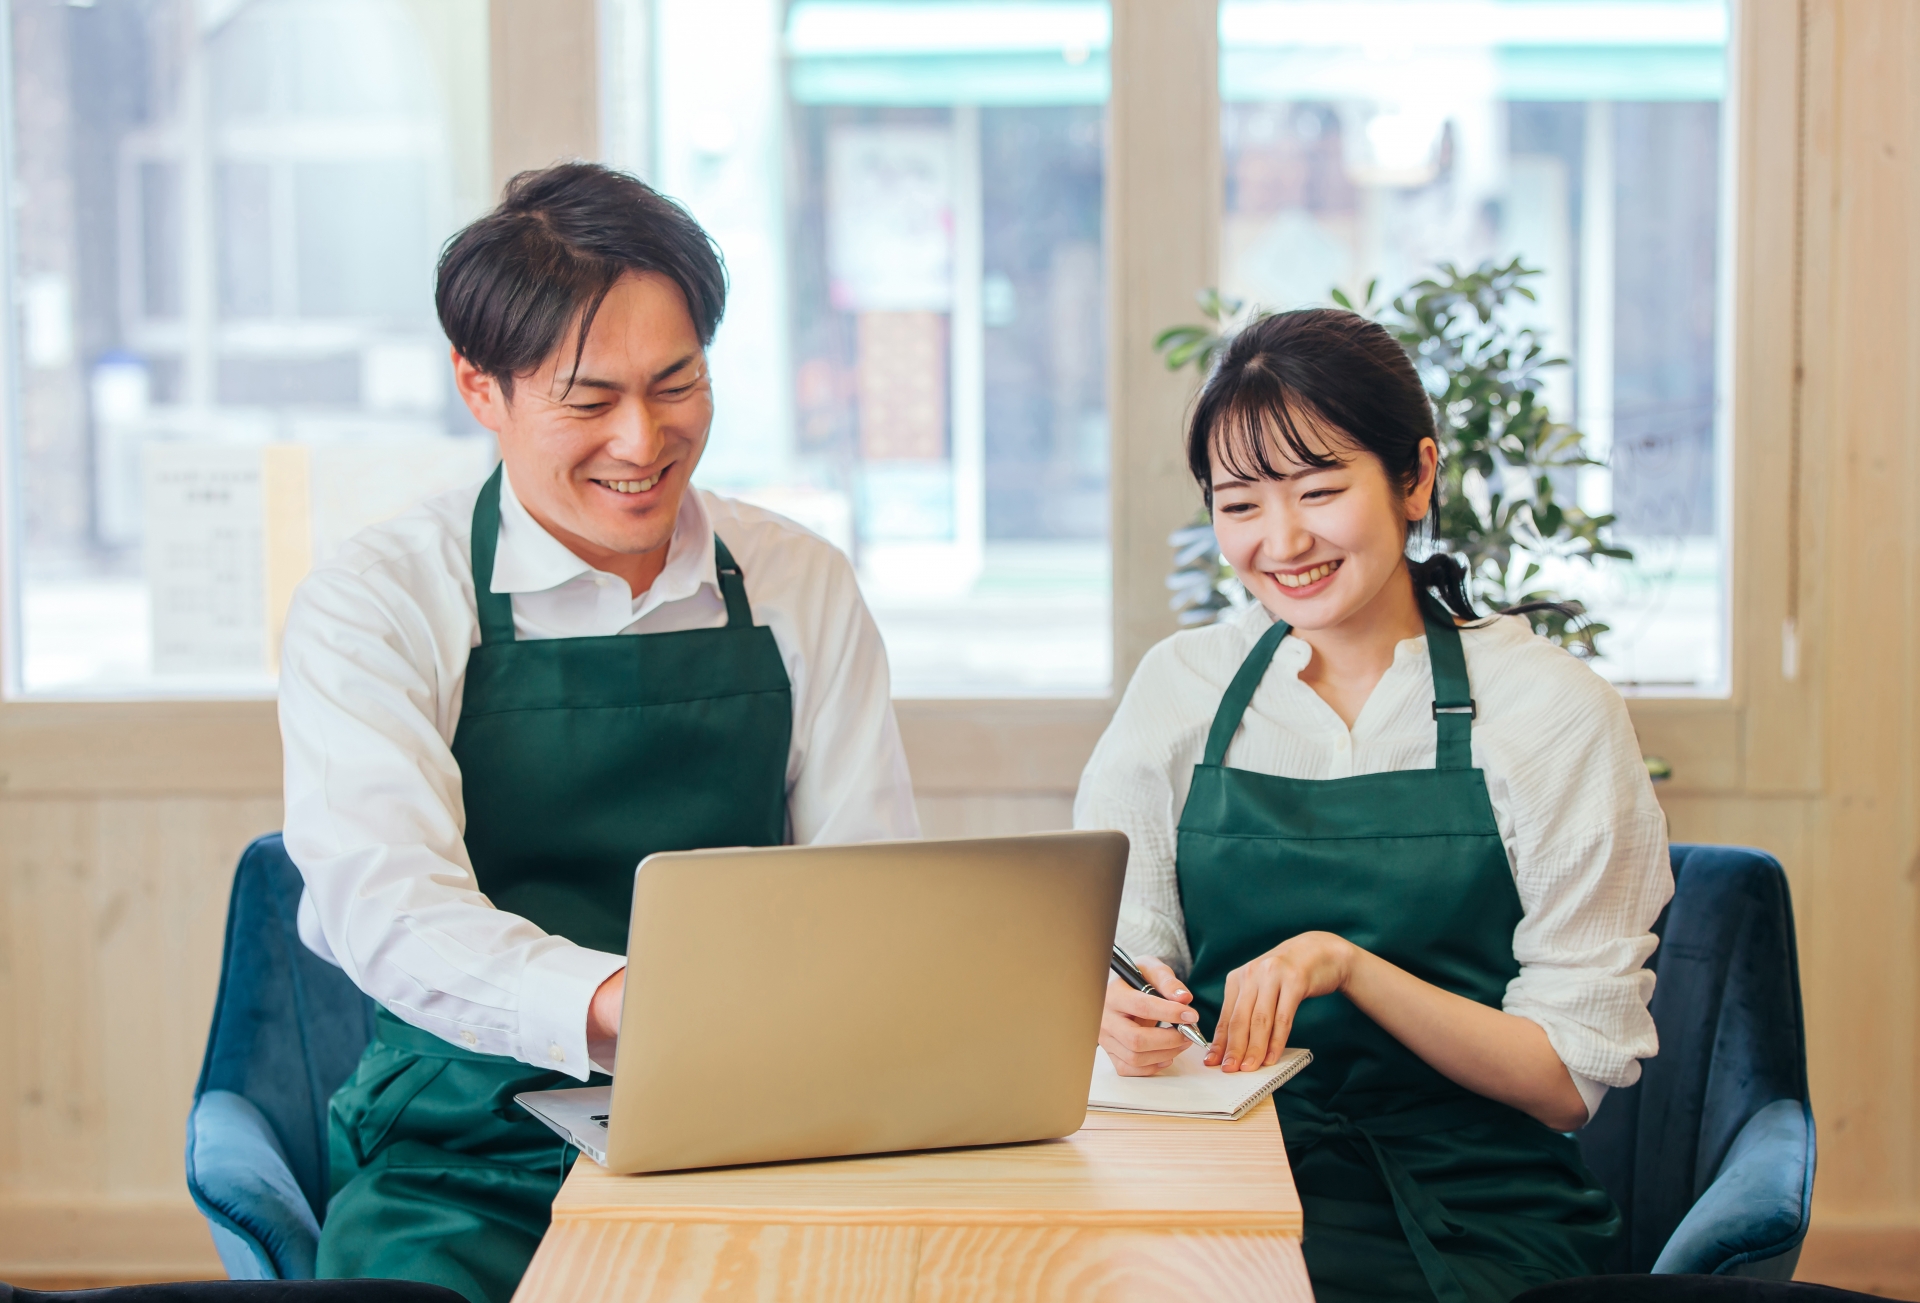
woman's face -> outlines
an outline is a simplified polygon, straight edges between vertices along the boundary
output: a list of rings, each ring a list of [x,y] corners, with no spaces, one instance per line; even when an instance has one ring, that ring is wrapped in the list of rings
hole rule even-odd
[[[1283,472],[1280,479],[1239,480],[1222,462],[1217,444],[1211,457],[1214,528],[1223,554],[1249,592],[1274,616],[1303,631],[1333,629],[1376,603],[1390,582],[1403,583],[1403,559],[1408,526],[1426,515],[1433,487],[1438,448],[1431,438],[1421,441],[1419,479],[1403,497],[1378,459],[1326,424],[1310,418],[1300,423],[1308,447],[1340,458],[1338,464],[1324,469],[1298,463],[1281,440],[1269,436],[1269,460]]]

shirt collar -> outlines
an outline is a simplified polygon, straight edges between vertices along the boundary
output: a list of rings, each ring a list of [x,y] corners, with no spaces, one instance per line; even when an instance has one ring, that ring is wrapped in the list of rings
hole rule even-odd
[[[1281,671],[1297,674],[1306,667],[1312,656],[1311,646],[1303,638],[1288,636],[1276,651],[1274,663]],[[1274,616],[1255,600],[1229,617],[1247,631],[1250,646],[1274,624]],[[1427,637],[1423,634],[1396,642],[1392,668],[1423,665],[1427,662]]]
[[[500,530],[490,591],[497,593],[533,593],[557,588],[584,575],[600,573],[556,539],[535,520],[520,501],[503,466],[500,502]],[[700,492],[690,485],[683,495],[663,571],[648,591],[635,600],[635,619],[662,604],[692,596],[705,584],[718,590],[713,530]]]

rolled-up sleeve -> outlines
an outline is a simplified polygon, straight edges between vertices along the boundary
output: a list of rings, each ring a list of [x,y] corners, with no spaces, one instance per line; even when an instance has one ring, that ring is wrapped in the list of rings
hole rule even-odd
[[[1658,1053],[1658,1036],[1648,1008],[1656,977],[1645,965],[1658,943],[1651,929],[1673,892],[1667,835],[1624,704],[1611,687],[1574,702],[1565,717],[1540,721],[1554,743],[1537,765],[1505,775],[1506,786],[1518,796],[1511,804],[1511,844],[1524,917],[1514,932],[1514,952],[1521,969],[1508,986],[1502,1007],[1539,1024],[1570,1073],[1603,1086],[1629,1086],[1639,1079],[1640,1060]]]

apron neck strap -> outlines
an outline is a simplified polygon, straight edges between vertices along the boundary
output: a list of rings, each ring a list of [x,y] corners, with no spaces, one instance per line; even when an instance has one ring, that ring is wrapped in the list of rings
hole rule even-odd
[[[481,489],[473,511],[470,549],[476,607],[483,644],[513,642],[515,637],[510,594],[491,592],[499,531],[499,504],[504,463],[497,466]],[[728,628],[752,628],[753,620],[741,573],[729,550],[716,532],[714,538],[718,584],[728,609]]]
[[[1436,770],[1466,770],[1471,768],[1471,728],[1478,711],[1471,692],[1458,628],[1451,616],[1424,599],[1421,604],[1427,628],[1427,639],[1434,690],[1433,716],[1437,726]]]
[[[1280,643],[1290,633],[1290,624],[1276,619],[1250,651],[1225,693],[1217,710],[1207,741],[1203,762],[1207,766],[1223,765],[1227,749],[1241,722],[1245,710],[1263,678]]]
[[[491,592],[499,529],[499,504],[504,463],[499,463],[482,488],[473,511],[470,547],[474,591],[482,644],[514,642],[514,629],[510,594]]]
[[[1442,770],[1466,770],[1471,768],[1471,726],[1478,709],[1471,695],[1458,628],[1449,616],[1445,617],[1423,600],[1430,663],[1435,692],[1433,711],[1437,729],[1436,768]],[[1290,625],[1277,619],[1250,651],[1223,696],[1209,732],[1202,764],[1221,766],[1231,740],[1281,641],[1290,633]]]
[[[714,542],[717,580],[728,611],[728,629],[752,628],[753,620],[741,570],[726,545],[715,531]]]

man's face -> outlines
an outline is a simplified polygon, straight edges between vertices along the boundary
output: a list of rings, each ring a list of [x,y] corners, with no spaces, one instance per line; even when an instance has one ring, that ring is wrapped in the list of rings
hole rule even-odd
[[[595,318],[575,370],[576,325],[568,328],[554,352],[530,373],[518,375],[509,399],[495,380],[454,354],[457,385],[474,416],[495,434],[516,495],[539,523],[577,555],[597,568],[649,583],[665,559],[680,505],[707,439],[714,408],[704,352],[679,287],[662,274],[626,274],[607,295]]]

